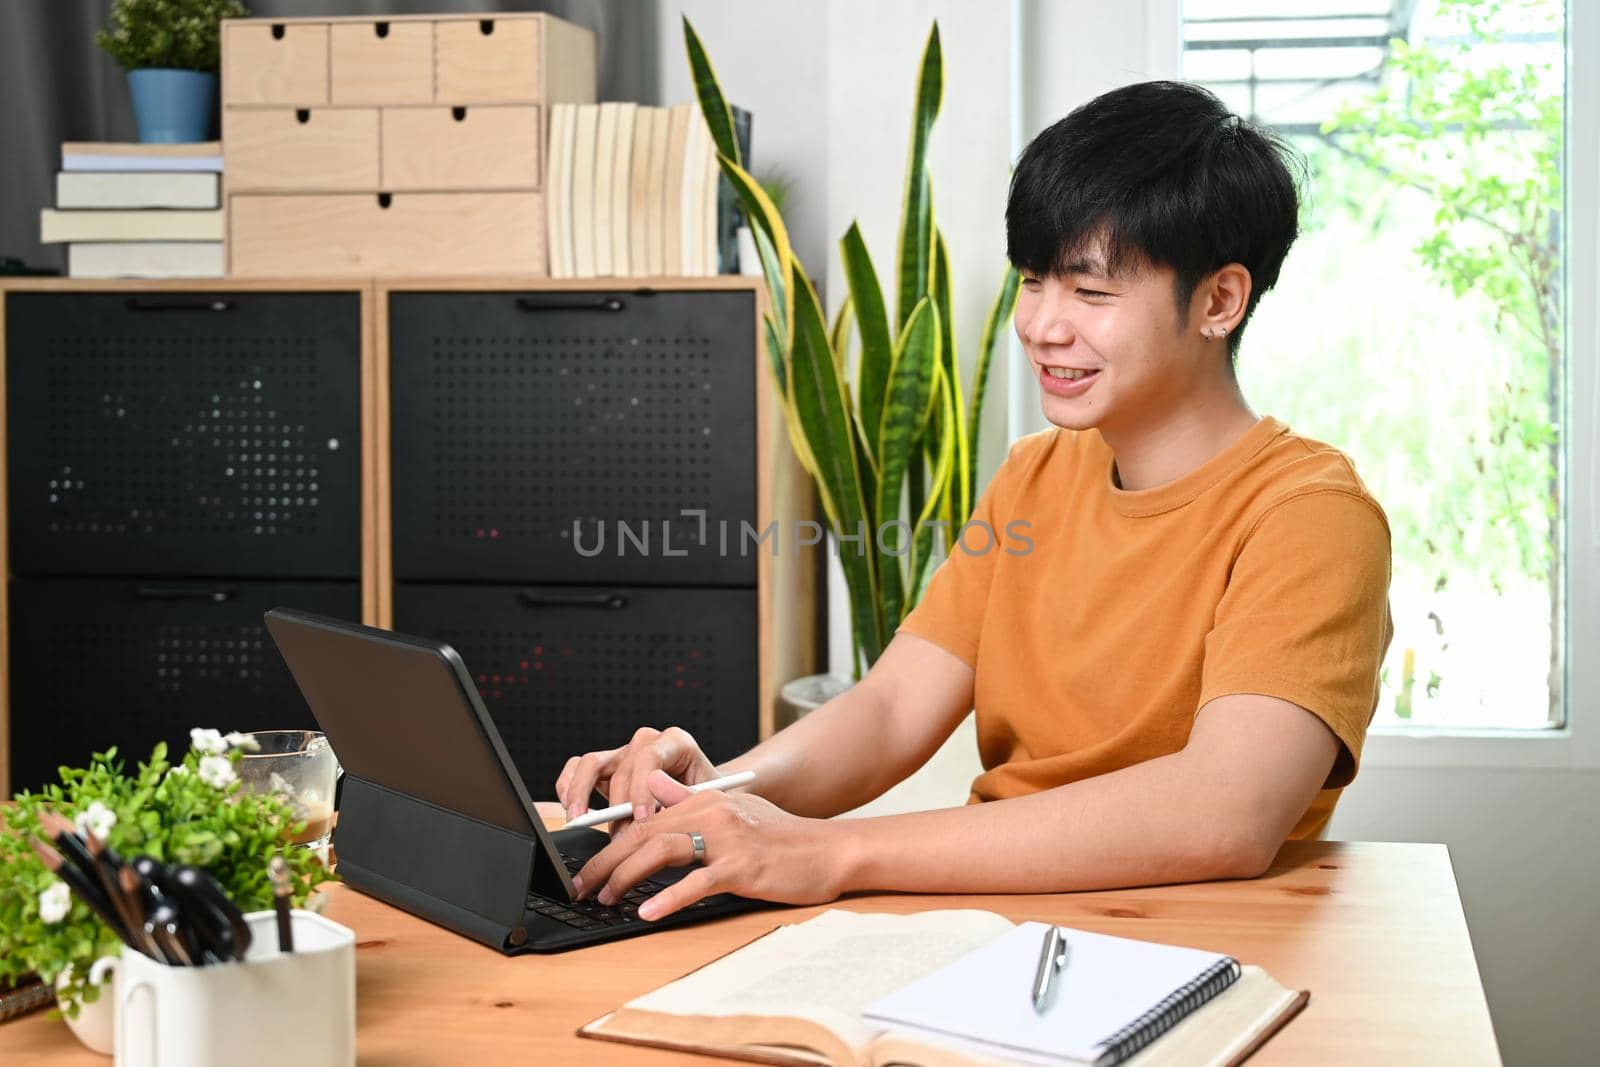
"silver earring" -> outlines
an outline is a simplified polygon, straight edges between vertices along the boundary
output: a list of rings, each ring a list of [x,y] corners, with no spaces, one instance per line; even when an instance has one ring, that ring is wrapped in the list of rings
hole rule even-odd
[[[1211,327],[1204,327],[1202,330],[1204,340],[1208,342],[1213,339],[1214,334]]]

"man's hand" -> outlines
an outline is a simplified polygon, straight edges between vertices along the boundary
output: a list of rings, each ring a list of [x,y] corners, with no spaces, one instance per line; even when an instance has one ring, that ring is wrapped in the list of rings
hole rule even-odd
[[[580,896],[594,895],[602,905],[612,906],[627,890],[661,869],[694,863],[691,830],[703,836],[705,858],[701,867],[640,905],[639,917],[654,921],[706,897],[724,892],[789,904],[823,903],[835,899],[840,891],[837,844],[844,831],[836,822],[798,817],[753,794],[715,792],[694,794],[662,771],[648,775],[648,789],[662,809],[617,831],[609,845],[587,862],[573,882]]]

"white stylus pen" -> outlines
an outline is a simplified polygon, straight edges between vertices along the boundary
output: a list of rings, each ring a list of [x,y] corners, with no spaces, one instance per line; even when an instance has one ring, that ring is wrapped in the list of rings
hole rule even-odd
[[[633,810],[632,803],[622,803],[602,809],[590,811],[567,822],[563,828],[576,828],[589,827],[623,818],[631,817]],[[754,780],[755,771],[745,771],[688,787],[691,793],[698,793],[708,791],[721,791],[744,785]]]

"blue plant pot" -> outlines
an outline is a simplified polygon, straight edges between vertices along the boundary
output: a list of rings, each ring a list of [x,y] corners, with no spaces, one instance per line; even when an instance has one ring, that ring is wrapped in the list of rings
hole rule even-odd
[[[128,77],[132,101],[141,141],[161,143],[196,142],[208,140],[216,104],[217,78],[215,73],[176,69],[152,69],[129,70]]]

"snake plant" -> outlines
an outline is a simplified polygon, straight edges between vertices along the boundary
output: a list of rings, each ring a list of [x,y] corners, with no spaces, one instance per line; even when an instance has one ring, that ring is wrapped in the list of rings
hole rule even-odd
[[[879,277],[856,223],[839,241],[848,295],[831,326],[773,203],[743,165],[728,105],[700,39],[686,17],[683,32],[697,98],[717,150],[719,164],[749,218],[769,296],[763,323],[769,364],[793,448],[817,485],[822,506],[836,539],[848,592],[856,674],[876,660],[920,595],[936,550],[935,531],[950,545],[975,502],[976,452],[985,385],[995,347],[1014,310],[1019,279],[1008,266],[982,331],[972,383],[963,389],[952,324],[951,275],[948,248],[935,218],[927,159],[928,140],[942,99],[943,67],[937,22],[928,36],[920,64],[898,244],[892,321]],[[853,388],[845,370],[852,365],[852,338],[860,339]]]

